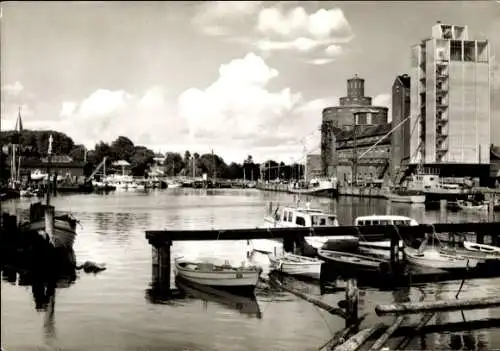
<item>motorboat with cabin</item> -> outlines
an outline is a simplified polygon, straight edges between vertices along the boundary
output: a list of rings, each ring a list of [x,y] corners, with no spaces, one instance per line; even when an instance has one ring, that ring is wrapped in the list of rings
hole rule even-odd
[[[288,188],[288,192],[298,194],[308,195],[325,196],[329,197],[334,196],[337,190],[337,180],[334,178],[314,178],[309,181],[302,180],[295,182],[290,183]]]
[[[356,218],[354,222],[354,226],[387,226],[391,225],[402,226],[417,226],[419,222],[409,217],[394,215],[371,215],[369,216],[361,216]],[[368,254],[386,259],[390,259],[390,240],[372,241],[363,240],[360,237],[358,250],[363,253]],[[399,240],[399,248],[403,249],[403,241]]]
[[[317,208],[311,208],[310,203],[306,203],[303,208],[298,201],[296,206],[287,206],[281,207],[277,205],[276,209],[272,210],[272,204],[270,207],[270,214],[264,218],[265,224],[267,228],[283,228],[306,227],[311,228],[311,235],[305,237],[305,241],[315,249],[319,249],[328,241],[337,241],[351,246],[353,242],[357,243],[358,238],[352,235],[338,236],[314,236],[314,228],[327,227],[333,227],[340,226],[336,214],[326,212]]]

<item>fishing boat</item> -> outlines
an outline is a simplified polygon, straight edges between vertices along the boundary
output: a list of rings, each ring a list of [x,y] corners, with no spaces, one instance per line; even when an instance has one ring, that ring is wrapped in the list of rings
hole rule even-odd
[[[261,319],[261,311],[253,291],[250,291],[248,295],[235,294],[227,291],[195,283],[177,275],[175,281],[176,285],[189,296],[200,299],[204,301],[211,301],[239,311],[240,313],[255,316]]]
[[[413,219],[405,216],[389,215],[372,215],[370,216],[360,216],[355,219],[354,224],[355,226],[386,225],[394,225],[401,226],[405,225],[412,226],[416,226],[419,224]],[[360,252],[376,256],[386,259],[390,259],[390,246],[391,248],[390,240],[373,241],[359,240],[359,250]],[[399,240],[399,248],[403,249],[403,241]]]
[[[291,275],[299,275],[316,278],[320,276],[321,272],[321,265],[324,262],[316,258],[311,258],[293,254],[288,253],[277,257],[271,254],[268,256],[271,263],[271,268],[278,271]]]
[[[178,257],[175,261],[175,267],[178,275],[185,279],[198,284],[220,288],[244,291],[253,291],[257,283],[262,270],[256,266],[246,266],[243,264],[239,267],[233,267],[227,260],[224,264],[219,265],[209,262],[195,262],[184,260]]]
[[[325,261],[333,264],[339,269],[335,270],[341,275],[348,272],[363,272],[367,273],[374,272],[379,272],[382,263],[386,263],[388,261],[383,259],[374,257],[369,257],[351,253],[319,249],[318,252],[318,256]]]
[[[25,223],[20,226],[20,230],[24,232],[35,232],[47,239],[50,244],[55,248],[59,248],[72,249],[76,235],[76,226],[78,222],[74,217],[69,214],[55,216],[55,211],[54,207],[50,205],[51,182],[48,182],[48,187],[46,195],[46,201],[45,205],[40,202],[35,203],[30,206],[30,218],[29,222]],[[52,150],[52,134],[49,138],[48,159],[48,169],[47,173],[50,174],[50,161]]]
[[[393,202],[399,203],[420,204],[424,204],[426,198],[425,194],[421,191],[417,190],[401,189],[390,189],[386,196],[387,199]]]
[[[314,178],[309,181],[302,181],[291,183],[288,188],[288,192],[290,193],[307,195],[326,196],[333,196],[337,190],[337,183],[334,179],[318,178]]]
[[[486,201],[481,202],[477,203],[473,203],[472,201],[466,200],[457,200],[456,203],[459,209],[465,211],[484,211],[488,210],[488,202]]]

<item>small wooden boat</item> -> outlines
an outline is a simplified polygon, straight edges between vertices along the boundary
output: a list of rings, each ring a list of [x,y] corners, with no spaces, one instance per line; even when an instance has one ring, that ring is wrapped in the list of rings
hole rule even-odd
[[[206,262],[196,262],[186,261],[179,259],[175,259],[175,267],[178,275],[192,282],[203,285],[228,289],[243,290],[253,291],[257,283],[262,270],[258,267],[254,266],[246,266],[234,267],[227,261],[222,265]]]
[[[448,254],[433,247],[425,250],[421,250],[407,247],[404,250],[408,262],[415,265],[425,267],[448,270],[462,269],[475,268],[480,261],[476,259],[474,259],[464,256],[453,254]]]
[[[500,247],[489,245],[484,244],[480,244],[469,241],[464,241],[463,244],[465,249],[470,251],[486,253],[491,254],[496,254],[500,256]]]
[[[336,251],[324,250],[319,249],[318,252],[319,257],[327,262],[332,263],[339,267],[339,274],[346,270],[352,270],[368,272],[376,272],[380,271],[381,264],[387,262],[386,260],[380,258],[370,257],[349,253]]]
[[[488,202],[485,201],[480,203],[474,204],[473,202],[466,200],[457,200],[456,203],[459,209],[465,211],[484,211],[488,210]]]
[[[311,277],[319,277],[321,273],[321,266],[323,261],[315,258],[311,258],[303,256],[286,253],[286,254],[280,257],[277,257],[273,255],[268,255],[269,259],[271,263],[271,268],[282,272],[291,275],[301,275]]]
[[[190,296],[206,301],[210,301],[227,306],[239,311],[243,314],[252,315],[256,316],[257,318],[261,318],[261,312],[253,291],[249,291],[248,295],[235,294],[219,289],[195,283],[177,275],[175,282],[178,287]]]

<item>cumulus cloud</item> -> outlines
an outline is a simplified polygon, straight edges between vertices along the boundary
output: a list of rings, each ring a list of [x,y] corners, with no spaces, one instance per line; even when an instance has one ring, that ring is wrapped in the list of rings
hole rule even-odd
[[[24,90],[24,86],[18,81],[14,82],[16,83],[10,84],[6,84],[2,86],[2,93],[9,95],[17,96],[18,95]]]
[[[300,93],[293,93],[289,87],[276,91],[269,91],[268,83],[279,74],[277,70],[268,66],[261,57],[252,52],[245,56],[220,66],[218,79],[205,89],[195,88],[188,89],[179,96],[178,102],[180,115],[188,124],[192,143],[216,146],[221,154],[231,158],[235,155],[244,155],[251,152],[258,159],[264,158],[285,146],[288,153],[301,152],[302,148],[300,141],[302,137],[319,128],[321,121],[321,109],[324,107],[320,101],[307,102]]]
[[[303,7],[295,7],[287,12],[280,6],[263,8],[259,13],[256,29],[262,37],[257,41],[257,47],[263,51],[284,50],[294,50],[300,53],[307,54],[308,58],[306,62],[318,65],[332,62],[338,57],[344,53],[344,49],[340,44],[347,44],[353,37],[351,28],[341,8],[324,9],[308,14]]]
[[[353,37],[350,25],[343,12],[340,8],[321,8],[309,14],[302,6],[297,6],[287,10],[291,5],[295,6],[294,2],[279,2],[271,6],[262,1],[230,2],[208,2],[200,5],[193,22],[204,34],[224,37],[253,45],[263,53],[278,51],[293,51],[308,57],[302,61],[314,64],[324,64],[332,62],[345,52],[345,48],[339,44],[347,44]]]
[[[261,5],[262,1],[213,1],[211,2],[204,2],[197,7],[197,12],[193,18],[192,22],[203,34],[214,36],[221,36],[228,35],[233,32],[236,26],[240,25],[246,16],[257,13]]]
[[[159,87],[153,87],[141,96],[136,96],[125,91],[112,91],[104,89],[99,89],[80,101],[65,101],[61,103],[60,115],[61,119],[50,127],[66,133],[72,137],[76,142],[82,143],[89,147],[93,147],[95,143],[101,140],[109,142],[121,135],[127,136],[137,144],[146,144],[152,146],[163,144],[169,140],[175,140],[185,132],[183,121],[175,115],[171,106],[165,101],[163,88]]]

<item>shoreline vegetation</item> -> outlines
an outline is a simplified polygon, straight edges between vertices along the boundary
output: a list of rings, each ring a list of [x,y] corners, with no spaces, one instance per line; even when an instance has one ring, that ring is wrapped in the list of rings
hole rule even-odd
[[[205,173],[210,177],[229,179],[238,179],[257,180],[260,176],[260,164],[254,162],[250,154],[241,163],[233,162],[227,164],[220,155],[209,153],[201,154],[187,150],[183,154],[176,152],[156,153],[145,146],[135,145],[128,137],[120,136],[111,143],[101,141],[95,145],[93,149],[89,150],[83,145],[75,143],[72,138],[63,133],[51,130],[30,130],[14,131],[0,131],[0,142],[2,149],[0,163],[2,171],[0,175],[1,181],[6,181],[10,175],[10,166],[9,157],[12,145],[17,145],[16,154],[21,156],[25,159],[39,159],[46,156],[49,135],[53,135],[53,155],[68,155],[76,162],[84,163],[84,175],[89,176],[98,164],[107,156],[106,165],[108,170],[113,171],[112,167],[113,161],[124,160],[130,164],[130,171],[133,176],[147,176],[155,166],[163,172],[165,176],[194,176],[198,177]],[[263,172],[264,179],[273,179],[280,178],[285,179],[298,178],[302,176],[304,169],[303,165],[295,163],[290,165],[274,160],[269,160],[264,163],[265,168]]]

